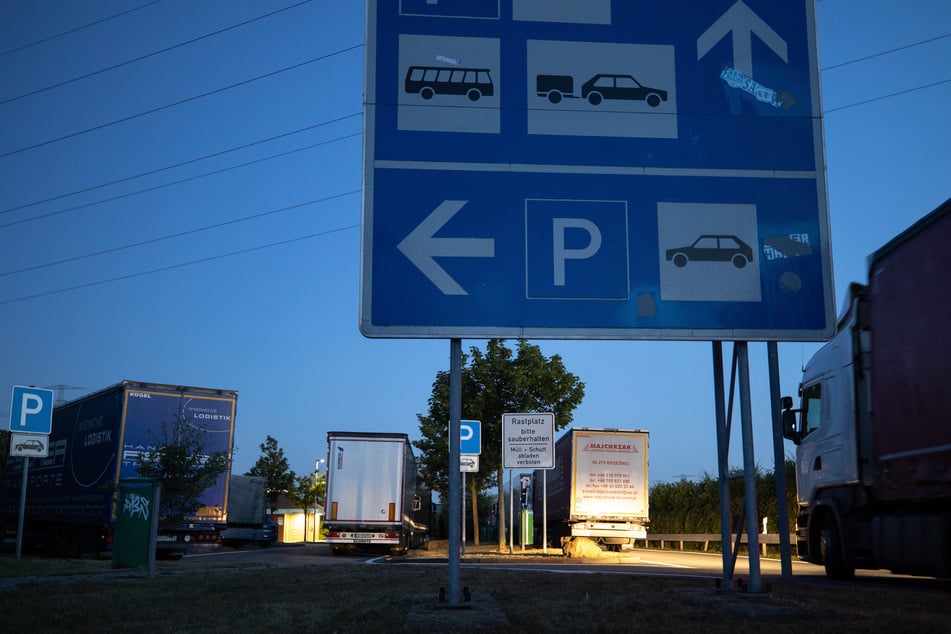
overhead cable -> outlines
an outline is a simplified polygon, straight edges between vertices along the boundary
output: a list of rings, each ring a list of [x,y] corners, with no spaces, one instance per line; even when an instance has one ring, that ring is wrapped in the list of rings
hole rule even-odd
[[[55,39],[74,33],[128,14],[158,3],[163,0],[153,0],[153,1],[100,19],[47,37],[33,42],[0,52],[0,56],[6,55],[48,42]]]
[[[241,168],[312,149],[335,142],[361,136],[363,132],[358,132],[331,139],[317,143],[246,162],[163,184],[131,192],[105,199],[10,222],[0,226],[1,229],[42,219],[110,202],[192,181]]]
[[[936,82],[880,96],[849,104],[832,108],[824,109],[826,114],[855,107],[906,94],[934,87],[951,82],[951,78]]]
[[[931,38],[896,48],[876,53],[848,61],[831,65],[820,69],[824,72],[882,56],[908,49],[940,40],[946,38],[951,37],[951,32],[943,35]]]
[[[232,25],[187,41],[122,62],[53,84],[10,98],[0,101],[0,105],[6,104],[29,97],[113,70],[186,46],[265,19],[308,3],[313,0],[303,0],[296,4]]]
[[[308,126],[256,141],[176,163],[96,185],[39,200],[0,210],[0,215],[54,201],[118,184],[191,164],[205,160],[252,147],[342,121],[351,118],[363,115],[360,111]]]
[[[5,272],[0,273],[0,278],[68,263],[156,243],[245,222],[318,204],[362,192],[362,188],[328,196],[318,199],[303,202],[242,217],[161,236],[137,242],[92,252]]]
[[[208,257],[170,265],[153,269],[114,277],[43,292],[13,298],[0,301],[0,305],[4,305],[97,286],[181,268],[254,252],[275,247],[282,246],[305,240],[359,228],[361,224],[354,224],[297,237]]]
[[[330,53],[245,80],[154,108],[82,130],[0,154],[0,158],[4,158],[41,147],[103,129],[139,118],[223,92],[287,72],[355,50],[365,46],[361,43]]]

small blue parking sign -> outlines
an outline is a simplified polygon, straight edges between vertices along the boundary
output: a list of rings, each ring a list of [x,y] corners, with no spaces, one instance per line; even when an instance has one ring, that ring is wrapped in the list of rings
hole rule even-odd
[[[11,416],[9,422],[9,430],[15,432],[24,432],[40,434],[50,434],[53,408],[53,390],[22,386],[14,386],[12,399]]]
[[[481,422],[472,420],[460,420],[460,453],[467,455],[481,455]]]

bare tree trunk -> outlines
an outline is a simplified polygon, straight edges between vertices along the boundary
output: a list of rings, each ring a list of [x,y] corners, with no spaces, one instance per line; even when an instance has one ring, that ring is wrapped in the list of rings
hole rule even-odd
[[[472,477],[468,483],[471,499],[471,514],[473,530],[473,543],[476,547],[480,545],[479,523],[478,508],[478,500],[476,488],[476,479]]]
[[[505,498],[504,491],[503,468],[499,468],[498,473],[498,503],[499,553],[508,553],[507,543],[505,538],[506,532]]]

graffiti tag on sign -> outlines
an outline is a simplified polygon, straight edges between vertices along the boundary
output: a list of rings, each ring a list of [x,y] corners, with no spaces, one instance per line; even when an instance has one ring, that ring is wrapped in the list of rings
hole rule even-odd
[[[146,498],[137,494],[132,493],[127,495],[124,500],[122,512],[129,517],[139,517],[143,520],[149,519],[149,507],[150,501]]]

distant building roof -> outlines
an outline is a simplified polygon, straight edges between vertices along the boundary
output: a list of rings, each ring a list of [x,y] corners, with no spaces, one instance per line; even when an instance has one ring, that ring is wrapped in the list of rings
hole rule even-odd
[[[283,515],[301,513],[305,511],[302,507],[298,505],[285,493],[281,493],[277,500],[276,506],[272,509],[268,507],[272,514],[277,515]],[[319,504],[316,506],[318,513],[323,513],[324,507]],[[307,512],[313,512],[314,508],[313,506],[306,508]]]

